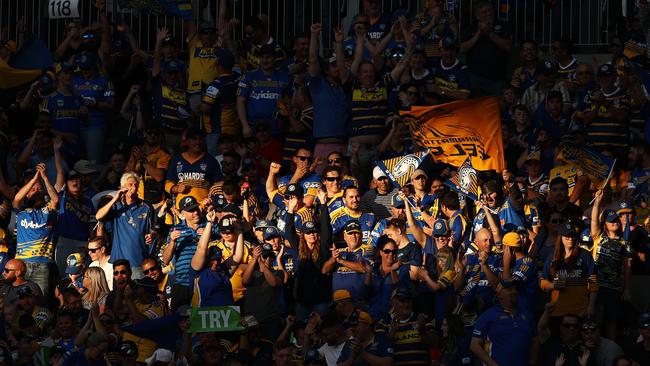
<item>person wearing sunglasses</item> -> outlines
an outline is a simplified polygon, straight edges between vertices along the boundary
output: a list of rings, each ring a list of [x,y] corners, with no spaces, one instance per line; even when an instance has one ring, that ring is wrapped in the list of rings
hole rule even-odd
[[[614,360],[623,355],[623,351],[619,345],[611,339],[601,336],[600,326],[593,320],[587,320],[582,323],[580,330],[582,340],[586,347],[593,356],[592,357],[597,365],[614,365]]]
[[[602,189],[596,192],[591,214],[591,234],[594,244],[591,250],[598,275],[598,284],[597,311],[602,314],[605,324],[605,337],[615,339],[617,332],[618,310],[622,306],[622,302],[630,299],[632,252],[629,241],[623,238],[623,229],[620,217],[615,211],[607,209],[601,213],[600,209],[604,193]]]
[[[312,149],[304,146],[297,148],[292,159],[292,173],[279,178],[277,186],[275,184],[275,177],[281,167],[279,163],[272,162],[267,180],[267,194],[270,200],[280,208],[284,208],[286,206],[280,202],[276,196],[286,192],[289,184],[296,184],[300,186],[303,192],[303,202],[308,208],[313,205],[317,189],[321,187],[321,177],[312,170],[312,165],[314,161]]]
[[[409,286],[410,281],[408,265],[404,265],[403,261],[397,259],[399,250],[395,241],[387,236],[382,236],[377,244],[377,249],[375,253],[376,258],[371,271],[367,272],[364,281],[365,285],[370,287],[369,306],[369,313],[377,318],[380,318],[387,315],[391,307],[391,298],[394,290],[401,287],[405,287]]]
[[[392,216],[392,198],[397,192],[395,188],[386,174],[380,167],[376,166],[372,170],[373,179],[372,184],[375,188],[369,190],[362,195],[360,206],[361,204],[362,211],[373,213],[378,221]]]
[[[559,337],[553,336],[550,328],[552,319],[552,315],[554,307],[554,303],[546,303],[544,311],[537,324],[538,338],[543,350],[540,354],[539,361],[539,365],[554,365],[559,358],[565,359],[563,365],[585,365],[590,353],[586,348],[581,338],[581,331],[582,323],[580,317],[574,314],[566,314],[560,318],[559,333]]]
[[[322,174],[323,183],[325,190],[327,203],[326,202],[330,215],[336,210],[344,206],[343,197],[343,191],[341,188],[342,173],[340,168],[329,164],[324,170]]]
[[[142,265],[143,273],[146,277],[153,279],[157,286],[160,293],[164,294],[166,298],[170,300],[169,303],[171,303],[171,298],[172,290],[171,292],[172,284],[169,274],[164,272],[161,264],[156,258],[150,257],[146,257],[142,262],[141,267]]]
[[[333,151],[328,154],[326,160],[327,165],[330,166],[338,167],[341,172],[340,187],[344,189],[350,187],[359,187],[358,180],[354,177],[349,175],[349,168],[346,159],[343,154],[337,151]]]
[[[109,289],[113,290],[113,265],[110,261],[110,252],[108,246],[108,238],[104,236],[95,236],[89,240],[87,247],[88,252],[91,262],[88,267],[98,267],[103,268]]]

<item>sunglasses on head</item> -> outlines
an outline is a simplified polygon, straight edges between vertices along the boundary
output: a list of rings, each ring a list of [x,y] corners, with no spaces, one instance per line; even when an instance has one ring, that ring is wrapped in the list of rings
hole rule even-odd
[[[143,270],[143,274],[148,275],[148,274],[161,269],[160,266],[156,266]]]
[[[114,276],[121,275],[127,275],[129,271],[125,270],[116,271],[118,270],[114,271]]]
[[[394,250],[386,249],[382,249],[382,252],[385,254],[392,254],[396,255],[398,253],[398,249],[392,249]]]
[[[337,176],[338,177],[325,177],[325,180],[329,182],[334,182],[339,180],[341,178]]]

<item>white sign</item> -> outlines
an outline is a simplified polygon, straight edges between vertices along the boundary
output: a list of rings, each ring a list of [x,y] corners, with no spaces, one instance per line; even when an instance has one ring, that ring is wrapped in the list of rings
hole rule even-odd
[[[79,18],[79,0],[48,0],[48,11],[50,19],[69,18]]]

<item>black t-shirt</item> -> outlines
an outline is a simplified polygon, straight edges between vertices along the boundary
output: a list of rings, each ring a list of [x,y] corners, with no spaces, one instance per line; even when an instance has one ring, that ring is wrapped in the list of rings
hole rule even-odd
[[[481,36],[474,46],[467,52],[466,59],[466,64],[470,70],[485,78],[492,80],[506,80],[506,69],[508,58],[508,53],[500,48],[486,36]],[[493,32],[501,38],[508,39],[512,36],[508,25],[495,19],[493,27]],[[478,30],[478,22],[469,27],[463,38],[463,42],[471,39]]]
[[[643,341],[642,343],[637,343],[632,346],[626,350],[625,354],[631,358],[635,361],[640,365],[650,365],[650,350],[645,349]]]
[[[645,229],[640,226],[635,226],[634,230],[630,230],[630,234],[629,241],[634,254],[632,258],[632,275],[650,275],[650,240],[648,240],[648,234]],[[642,253],[647,257],[645,262],[640,261],[637,253]]]

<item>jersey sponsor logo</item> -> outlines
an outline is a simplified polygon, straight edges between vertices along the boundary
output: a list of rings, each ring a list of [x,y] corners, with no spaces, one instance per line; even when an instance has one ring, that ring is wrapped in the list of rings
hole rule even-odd
[[[200,168],[202,171],[206,171],[207,169],[207,165],[206,163],[202,163],[200,164]]]
[[[188,181],[190,180],[201,181],[205,180],[206,173],[192,172],[179,172],[177,175],[179,183],[180,182]]]
[[[200,47],[196,47],[194,50],[194,56],[195,58],[204,59],[216,59],[217,57],[216,58],[215,48],[211,47],[207,48]]]
[[[47,226],[47,222],[41,223],[36,223],[30,220],[24,219],[23,218],[20,222],[21,227],[28,229],[40,229]]]
[[[212,98],[216,98],[217,97],[219,93],[219,89],[213,86],[209,86],[206,90],[206,95]]]
[[[252,91],[249,96],[249,98],[257,100],[278,100],[281,98],[281,94],[270,91]]]

